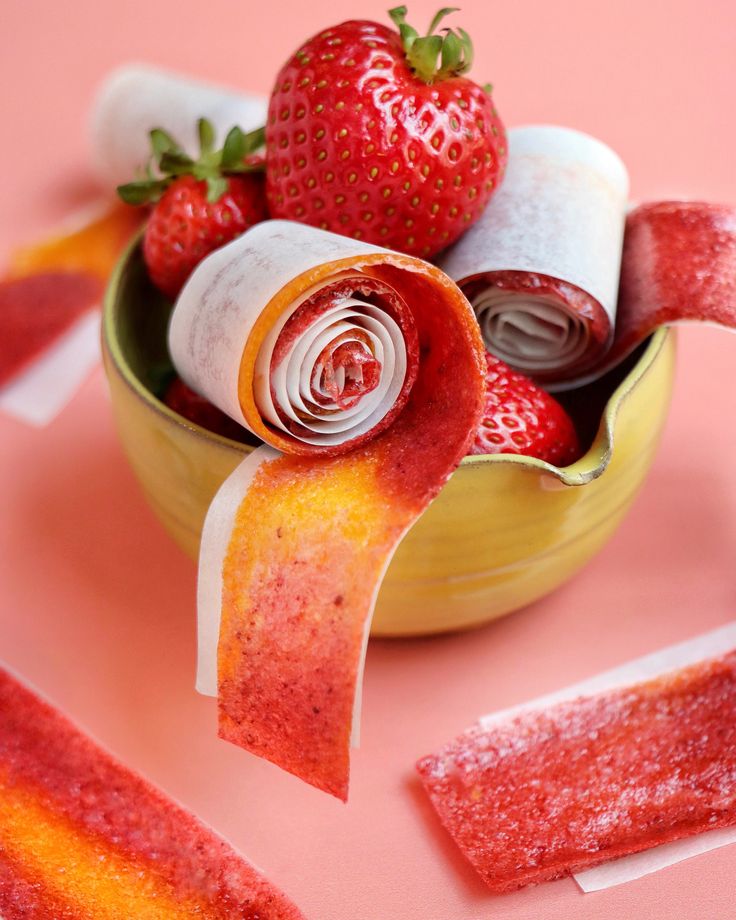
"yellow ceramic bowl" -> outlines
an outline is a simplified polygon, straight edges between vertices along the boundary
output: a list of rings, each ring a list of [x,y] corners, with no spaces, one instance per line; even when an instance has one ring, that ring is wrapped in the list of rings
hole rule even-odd
[[[550,592],[579,570],[604,544],[626,513],[650,466],[665,418],[671,393],[675,350],[675,333],[662,328],[615,374],[575,397],[593,416],[586,454],[572,466],[560,470],[539,460],[503,455],[466,458],[437,499],[406,536],[389,567],[378,600],[372,634],[387,636],[417,635],[473,627],[520,608]],[[251,448],[206,431],[169,410],[156,396],[171,370],[164,341],[169,309],[148,283],[137,246],[133,245],[119,264],[110,283],[104,309],[103,352],[116,420],[124,448],[151,506],[175,541],[194,559],[196,555],[206,509],[219,486]]]

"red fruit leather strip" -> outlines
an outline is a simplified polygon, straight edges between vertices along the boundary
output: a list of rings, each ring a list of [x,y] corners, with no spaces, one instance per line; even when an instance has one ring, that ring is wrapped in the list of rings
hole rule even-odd
[[[93,275],[82,273],[45,272],[41,274],[0,282],[0,387],[21,371],[66,332],[83,313],[99,304],[103,290],[103,283]]]
[[[736,824],[736,792],[733,781],[736,764],[736,650],[640,684],[522,714],[484,730],[477,726],[416,765],[439,817],[471,864],[494,892],[501,893],[567,875],[612,859],[708,830]]]
[[[592,368],[588,361],[583,373],[573,373],[564,386],[581,385],[599,377],[617,365],[660,326],[684,322],[706,322],[736,331],[736,208],[717,204],[675,201],[643,204],[629,213],[626,223],[614,341],[609,349]]]
[[[142,218],[134,209],[115,205],[66,234],[59,234],[19,250],[11,256],[9,276],[0,281],[0,386],[6,383],[56,342],[87,311],[100,305],[106,281],[122,250],[140,224]]]
[[[419,349],[409,346],[410,376],[417,375],[403,410],[379,436],[338,457],[273,456],[258,465],[238,511],[223,569],[223,599],[218,656],[220,736],[272,761],[319,788],[345,800],[348,792],[350,738],[367,628],[383,573],[400,539],[442,487],[467,451],[482,409],[481,341],[467,303],[452,284],[435,271],[402,271],[392,265],[379,263],[365,269],[399,293],[413,314]],[[403,257],[389,257],[401,266]]]
[[[66,718],[7,674],[0,670],[0,912],[5,919],[98,917],[110,920],[176,920],[181,917],[253,920],[299,920],[301,913],[242,858],[228,844],[143,779],[121,765],[78,730]]]
[[[736,207],[696,202],[662,202],[641,205],[628,215],[625,234],[615,340],[606,364],[610,366],[619,362],[659,326],[684,321],[704,321],[736,330]]]

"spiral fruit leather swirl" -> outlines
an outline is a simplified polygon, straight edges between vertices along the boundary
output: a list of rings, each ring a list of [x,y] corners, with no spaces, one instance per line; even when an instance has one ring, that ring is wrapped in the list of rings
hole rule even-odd
[[[0,913],[5,920],[51,920],[91,918],[153,920],[298,920],[302,916],[295,906],[217,835],[143,779],[124,767],[77,729],[66,718],[0,668]]]
[[[209,508],[201,544],[198,595],[199,645],[198,690],[218,696],[220,735],[343,799],[347,798],[350,742],[357,739],[362,669],[372,612],[384,572],[399,541],[439,491],[469,448],[483,408],[483,346],[473,312],[458,288],[439,269],[419,260],[298,224],[270,220],[209,256],[194,273],[175,306],[169,338],[173,361],[185,382],[267,443],[249,455],[225,483]]]

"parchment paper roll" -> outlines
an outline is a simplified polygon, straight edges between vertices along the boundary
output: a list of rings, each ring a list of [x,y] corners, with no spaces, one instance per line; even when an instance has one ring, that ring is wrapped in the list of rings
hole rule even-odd
[[[579,132],[555,126],[528,126],[509,131],[509,161],[505,180],[482,217],[440,261],[440,265],[461,287],[474,305],[488,349],[511,365],[543,382],[572,378],[597,361],[612,342],[629,180],[621,159],[602,142]]]
[[[202,117],[209,119],[215,128],[218,142],[222,142],[228,130],[237,124],[245,133],[265,125],[268,100],[256,95],[243,93],[142,65],[131,64],[114,71],[102,84],[93,104],[90,125],[90,135],[93,165],[102,183],[113,186],[132,181],[148,162],[150,155],[149,131],[157,126],[171,134],[191,156],[198,155],[197,120]]]
[[[203,533],[198,586],[199,649],[198,690],[219,696],[219,734],[339,797],[347,797],[350,738],[359,713],[361,675],[371,615],[382,576],[401,537],[438,492],[466,452],[479,421],[483,399],[483,346],[472,311],[459,290],[439,269],[425,262],[298,224],[270,220],[209,256],[195,271],[175,306],[169,338],[172,357],[182,379],[270,445],[252,452],[225,483],[210,507]]]

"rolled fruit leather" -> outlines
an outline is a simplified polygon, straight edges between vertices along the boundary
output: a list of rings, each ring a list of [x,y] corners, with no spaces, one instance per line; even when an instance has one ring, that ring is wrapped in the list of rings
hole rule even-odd
[[[175,367],[185,382],[267,443],[243,460],[215,497],[205,521],[200,552],[198,595],[198,690],[218,697],[220,736],[272,761],[314,785],[343,799],[347,798],[350,741],[357,742],[362,671],[372,613],[381,580],[395,548],[465,455],[478,424],[483,402],[483,345],[472,310],[458,288],[439,269],[422,261],[296,223],[269,220],[212,254],[197,268],[177,300],[168,340]]]
[[[736,328],[736,207],[694,201],[667,201],[642,204],[626,214],[627,175],[622,163],[610,149],[591,137],[557,126],[514,128],[509,133],[510,155],[505,182],[479,221],[439,262],[470,298],[479,320],[487,349],[552,390],[580,386],[612,369],[660,325],[686,321],[708,322],[730,330]]]
[[[200,118],[206,118],[213,124],[218,141],[222,142],[230,128],[237,125],[246,133],[266,125],[267,100],[257,95],[239,92],[144,65],[131,64],[122,67],[110,74],[99,89],[93,104],[90,122],[90,137],[93,165],[101,181],[109,187],[132,181],[146,166],[151,154],[149,132],[157,126],[173,136],[190,156],[197,157],[199,150],[197,123]]]
[[[573,377],[595,364],[610,346],[613,336],[628,189],[628,175],[621,159],[602,142],[579,132],[555,126],[527,126],[509,131],[509,160],[505,180],[479,221],[442,257],[439,264],[463,289],[475,309],[488,351],[542,383]]]

